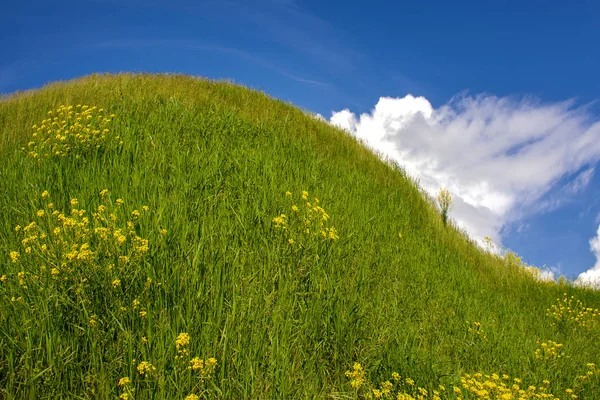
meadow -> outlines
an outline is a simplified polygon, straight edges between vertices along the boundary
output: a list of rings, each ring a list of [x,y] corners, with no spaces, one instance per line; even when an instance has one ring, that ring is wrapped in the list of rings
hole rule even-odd
[[[294,106],[241,86],[180,75],[106,74],[50,84],[38,90],[12,94],[0,100],[0,399],[199,399],[203,398],[458,399],[600,399],[600,292],[560,282],[540,282],[515,253],[500,257],[478,247],[440,211],[439,203],[452,201],[446,193],[430,199],[397,163],[383,160],[354,138]]]

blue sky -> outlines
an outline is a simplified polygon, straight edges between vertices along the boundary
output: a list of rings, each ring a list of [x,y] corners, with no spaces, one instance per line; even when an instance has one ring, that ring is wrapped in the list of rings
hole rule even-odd
[[[512,248],[534,265],[547,266],[572,278],[596,266],[600,277],[600,243],[594,242],[600,222],[600,176],[595,172],[600,155],[599,99],[600,35],[600,5],[593,1],[560,2],[546,1],[384,2],[276,0],[187,1],[81,0],[74,2],[4,2],[0,16],[0,94],[38,87],[48,82],[73,78],[95,72],[177,72],[235,81],[289,101],[350,131],[378,150],[404,163],[430,192],[448,186],[457,203],[452,215],[475,239],[487,234],[506,247]]]

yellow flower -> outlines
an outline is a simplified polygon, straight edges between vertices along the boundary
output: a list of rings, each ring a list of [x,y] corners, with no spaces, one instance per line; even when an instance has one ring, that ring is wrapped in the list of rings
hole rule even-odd
[[[167,230],[163,228],[164,229],[160,229],[159,232],[161,235],[165,235],[167,234]]]
[[[71,206],[75,206],[78,205],[78,200],[75,198],[71,199],[70,202]]]
[[[116,279],[112,282],[112,286],[115,288],[119,287],[121,283],[122,282],[118,279]]]
[[[120,379],[118,383],[118,386],[124,386],[130,384],[131,382],[129,378],[130,377],[124,377]]]
[[[19,253],[15,251],[11,251],[9,254],[9,256],[11,260],[13,263],[17,263],[20,256],[20,254]]]
[[[46,189],[41,195],[42,199],[45,199],[49,197],[49,193]]]
[[[108,195],[109,193],[108,189],[104,189],[100,192],[100,196],[103,197]]]
[[[156,369],[153,365],[148,362],[144,361],[137,366],[137,369],[141,376],[142,375],[149,374],[155,371]]]
[[[288,191],[286,191],[285,196],[287,197],[291,197],[292,195],[292,193]]]
[[[147,313],[146,311],[140,311],[139,313],[142,318],[145,317],[146,317]]]
[[[5,282],[7,279],[6,275],[2,275],[0,278],[0,282]]]
[[[115,201],[117,205],[121,205],[125,203],[124,202],[123,200],[119,198],[120,199],[116,199],[116,201]]]
[[[190,367],[187,367],[190,369],[194,371],[199,371],[201,372],[204,368],[204,361],[201,359],[197,357],[195,357],[190,360]]]
[[[184,400],[199,400],[199,397],[198,396],[194,394],[189,394],[191,395],[186,396]]]
[[[190,341],[190,335],[187,333],[180,333],[176,339],[176,346],[178,349],[180,348],[188,345]]]
[[[53,274],[54,276],[59,274],[59,270],[56,268],[52,268],[50,272],[51,272],[52,276]]]

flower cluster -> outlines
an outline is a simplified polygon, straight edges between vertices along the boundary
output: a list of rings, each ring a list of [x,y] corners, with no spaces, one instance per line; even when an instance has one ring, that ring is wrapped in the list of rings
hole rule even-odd
[[[523,387],[521,379],[517,378],[512,379],[507,375],[503,375],[502,379],[498,374],[486,375],[479,373],[474,374],[466,374],[461,379],[461,384],[464,391],[477,399],[523,400],[536,399],[556,399],[553,394],[549,392],[548,387],[550,383],[548,380],[543,381],[543,385]]]
[[[287,239],[287,243],[298,248],[307,248],[310,242],[313,238],[318,237],[325,241],[335,241],[339,239],[338,233],[334,226],[330,225],[330,217],[323,208],[319,206],[319,200],[315,196],[312,203],[309,200],[307,191],[303,191],[300,198],[299,207],[294,200],[292,193],[288,191],[285,196],[292,200],[289,207],[290,211],[290,216],[283,214],[273,218],[272,222],[275,229],[284,232]]]
[[[116,288],[120,286],[119,272],[140,261],[149,250],[149,241],[137,235],[136,228],[142,213],[136,210],[128,217],[122,209],[123,201],[117,200],[117,205],[112,207],[107,189],[101,192],[102,204],[91,214],[80,206],[76,197],[70,200],[70,212],[60,211],[57,206],[51,202],[49,193],[45,190],[41,196],[45,204],[36,213],[36,218],[23,226],[17,225],[14,229],[20,237],[20,248],[9,252],[10,261],[21,265],[25,271],[20,273],[20,283],[25,286],[26,274],[42,279],[74,281],[92,283],[100,277],[105,277],[108,281],[106,286]],[[143,212],[149,211],[149,207],[143,206]]]
[[[194,372],[203,379],[207,379],[211,377],[215,370],[217,364],[217,360],[211,357],[206,360],[201,359],[197,357],[195,357],[190,360],[190,365],[188,369]]]
[[[416,386],[414,380],[410,378],[403,379],[396,371],[392,373],[391,379],[382,382],[377,385],[372,383],[368,378],[361,364],[359,363],[354,363],[352,370],[345,371],[345,375],[349,380],[349,385],[360,398],[369,399],[386,399],[409,400],[423,400],[427,399],[440,400],[442,395],[446,390],[444,386],[439,386],[438,390],[434,390],[430,392],[425,388]]]
[[[190,342],[190,335],[187,333],[180,333],[176,339],[175,341],[177,350],[177,354],[176,359],[182,359],[185,357],[189,356],[189,351],[188,346]]]
[[[358,389],[364,385],[366,381],[365,373],[360,363],[354,363],[352,371],[346,371],[345,374],[349,379],[349,383],[352,388]]]
[[[478,372],[473,374],[466,374],[461,377],[459,386],[454,386],[453,391],[446,391],[445,386],[439,386],[437,390],[430,391],[420,387],[415,387],[415,382],[409,378],[403,379],[399,374],[394,372],[391,380],[385,381],[377,385],[371,383],[361,364],[355,363],[352,369],[345,373],[352,391],[361,399],[434,400],[450,399],[461,400],[471,399],[490,400],[509,400],[558,399],[599,398],[593,389],[600,383],[600,369],[593,363],[588,363],[586,372],[578,377],[574,386],[560,391],[565,394],[558,396],[550,391],[550,380],[544,379],[540,385],[524,385],[520,378],[512,378],[506,374],[500,375],[496,373],[489,375]],[[551,340],[541,344],[541,348],[536,349],[535,355],[538,360],[556,360],[563,357],[562,345]],[[479,332],[480,324],[475,321],[469,331],[474,333]]]
[[[118,385],[122,390],[123,392],[119,397],[119,399],[124,400],[129,400],[133,399],[133,394],[134,388],[132,387],[132,383],[129,377],[124,377],[119,380]]]
[[[145,376],[153,374],[156,370],[156,367],[152,365],[152,364],[146,361],[143,361],[138,364],[137,369],[140,375]]]
[[[600,382],[600,368],[597,367],[595,363],[587,363],[587,371],[583,374],[577,377],[576,383],[574,387],[575,390],[582,395],[582,399],[584,394],[589,395],[593,387],[597,387]],[[573,391],[570,392],[573,393]]]
[[[212,377],[215,371],[217,365],[217,361],[215,358],[211,357],[205,360],[198,357],[189,358],[190,354],[189,347],[191,341],[191,337],[188,333],[184,332],[179,334],[175,340],[177,354],[175,358],[178,364],[179,369],[182,366],[193,373],[192,376],[197,380],[201,388],[204,382]],[[191,399],[198,398],[196,394],[192,393],[186,397]]]
[[[541,347],[536,350],[535,355],[536,359],[541,360],[546,360],[546,361],[559,359],[563,357],[562,349],[563,345],[555,342],[551,340],[546,341],[548,342],[541,343]]]
[[[557,298],[557,304],[552,305],[547,311],[547,316],[548,316],[554,319],[554,325],[562,325],[585,328],[590,328],[597,325],[600,320],[600,310],[587,307],[585,307],[581,301],[574,298],[574,296],[568,296],[567,293],[563,293],[563,298]]]
[[[76,107],[62,105],[55,111],[48,111],[46,119],[32,126],[33,132],[32,139],[24,149],[31,158],[38,159],[53,157],[65,157],[72,156],[79,158],[89,152],[96,150],[111,141],[122,145],[121,137],[112,135],[109,126],[114,114],[107,115],[105,110],[78,104]]]

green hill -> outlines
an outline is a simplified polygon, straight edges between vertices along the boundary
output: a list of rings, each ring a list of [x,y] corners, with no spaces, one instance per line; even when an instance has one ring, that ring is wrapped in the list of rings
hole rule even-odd
[[[600,293],[563,283],[538,282],[515,260],[503,260],[479,249],[451,224],[444,224],[436,206],[395,163],[384,162],[347,134],[286,103],[236,85],[181,76],[117,74],[95,75],[5,97],[0,104],[0,399],[109,398],[162,399],[227,398],[418,398],[435,399],[600,398],[599,365]]]

